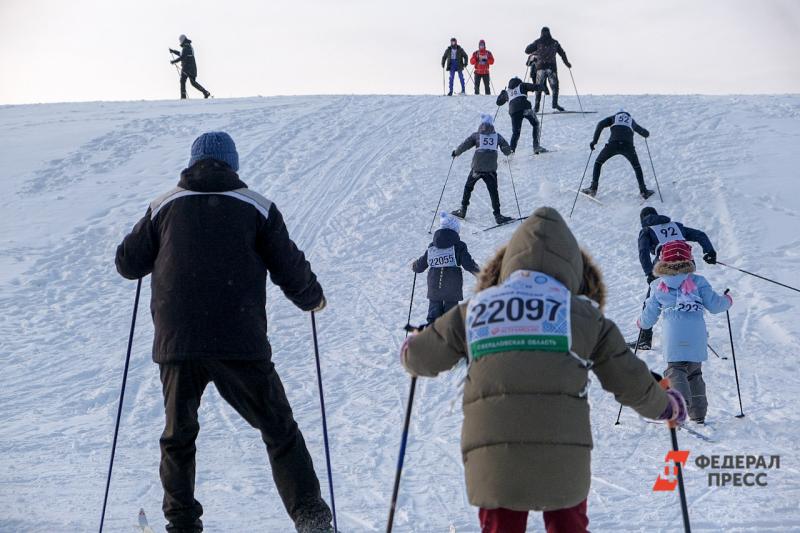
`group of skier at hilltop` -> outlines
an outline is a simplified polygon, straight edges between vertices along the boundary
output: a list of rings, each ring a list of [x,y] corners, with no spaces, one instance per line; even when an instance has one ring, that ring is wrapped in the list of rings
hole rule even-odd
[[[646,417],[677,424],[706,422],[707,404],[701,364],[707,359],[704,311],[723,312],[733,304],[730,296],[715,293],[705,278],[697,275],[690,240],[701,244],[707,264],[715,264],[717,255],[707,235],[645,207],[640,213],[638,250],[648,289],[638,323],[641,333],[631,346],[642,351],[652,347],[652,326],[663,316],[663,347],[671,388],[664,390],[645,364],[632,353],[616,325],[603,314],[607,294],[600,271],[555,209],[542,207],[521,223],[510,239],[482,269],[459,236],[460,220],[444,211],[429,247],[410,266],[416,274],[427,271],[428,309],[426,325],[411,333],[400,349],[401,363],[414,376],[435,376],[466,359],[469,373],[464,387],[462,449],[469,502],[478,507],[482,532],[525,532],[528,510],[542,511],[548,533],[578,533],[588,531],[587,498],[591,478],[590,459],[592,444],[587,395],[590,369],[615,399]],[[262,435],[278,492],[299,533],[332,533],[332,511],[323,499],[314,466],[274,366],[267,331],[266,274],[300,310],[318,314],[328,303],[311,265],[290,238],[281,213],[273,203],[247,187],[238,175],[239,158],[233,138],[223,132],[208,132],[195,139],[177,187],[157,198],[116,250],[116,268],[123,277],[137,280],[151,274],[151,307],[155,330],[152,358],[160,367],[166,421],[160,441],[164,512],[169,533],[200,533],[203,507],[195,498],[195,442],[200,428],[198,412],[205,387],[213,381],[221,396]],[[472,190],[479,179],[487,184],[498,224],[510,220],[501,214],[497,185],[497,150],[509,155],[516,149],[524,119],[533,126],[534,152],[540,151],[538,123],[526,94],[544,90],[545,79],[552,84],[557,105],[557,77],[544,59],[564,51],[544,28],[541,38],[528,47],[537,59],[534,84],[513,77],[496,102],[508,105],[514,131],[509,144],[494,128],[491,116],[482,116],[480,127],[450,154],[455,157],[474,146],[472,168],[457,215],[465,218]],[[604,127],[611,127],[611,138],[597,159],[590,192],[596,190],[603,160],[620,153],[633,163],[643,197],[649,197],[633,147],[633,132],[648,135],[624,110],[598,123],[591,145],[593,150]],[[478,293],[463,304],[463,269],[478,277]],[[174,51],[185,68],[194,61],[189,40],[182,36],[183,52]],[[482,47],[475,61],[490,65],[491,54]],[[182,93],[187,79],[209,96],[184,69]],[[457,49],[453,60],[463,60]]]

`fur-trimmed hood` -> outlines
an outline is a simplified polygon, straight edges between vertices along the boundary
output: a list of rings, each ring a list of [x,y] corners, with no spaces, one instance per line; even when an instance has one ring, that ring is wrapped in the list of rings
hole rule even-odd
[[[681,274],[688,274],[696,271],[696,266],[694,261],[680,261],[672,262],[658,261],[653,269],[653,274],[658,277],[666,277]]]

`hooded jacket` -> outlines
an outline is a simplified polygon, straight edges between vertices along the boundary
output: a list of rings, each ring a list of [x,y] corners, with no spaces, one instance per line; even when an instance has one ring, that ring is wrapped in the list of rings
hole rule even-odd
[[[464,50],[460,45],[456,45],[456,61],[455,70],[461,71],[468,65],[469,58]],[[451,54],[452,46],[448,46],[445,50],[441,62],[442,67],[449,71],[451,68]]]
[[[507,89],[503,89],[496,99],[496,105],[501,106],[509,101],[509,107],[508,111],[511,116],[517,113],[522,113],[533,108],[527,96],[528,93],[543,89],[539,86],[531,83],[527,83],[516,77],[509,81]],[[509,100],[511,93],[520,95]]]
[[[590,457],[592,442],[588,402],[585,393],[590,378],[585,363],[590,363],[603,388],[615,394],[616,400],[648,418],[655,418],[664,412],[668,402],[666,394],[653,379],[645,363],[632,354],[616,326],[585,296],[603,293],[599,273],[592,265],[587,265],[575,239],[561,216],[554,208],[538,209],[518,227],[507,246],[481,273],[480,290],[504,283],[517,271],[530,270],[543,273],[554,278],[569,290],[572,351],[583,364],[566,352],[538,351],[504,351],[473,360],[469,366],[464,388],[463,406],[464,418],[461,443],[469,501],[472,505],[490,509],[501,507],[516,510],[553,510],[571,507],[586,499],[590,484]],[[402,364],[414,375],[434,376],[456,365],[468,352],[465,324],[467,305],[462,303],[408,341]]]
[[[653,227],[671,223],[670,217],[656,213],[645,217],[641,220],[642,226],[638,238],[638,250],[640,263],[645,275],[650,275],[653,270],[653,262],[651,256],[657,256],[660,246],[660,242],[656,230],[661,228],[655,228]],[[704,254],[709,253],[716,253],[709,238],[703,231],[688,227],[678,222],[674,222],[682,236],[682,240],[700,243]]]
[[[621,111],[598,122],[593,137],[593,144],[597,143],[602,132],[606,127],[610,127],[610,137],[607,143],[613,143],[617,142],[624,143],[633,144],[633,135],[634,131],[645,138],[649,136],[649,131],[639,125],[632,118],[629,113]],[[631,125],[615,125],[615,120],[618,115],[626,115]]]
[[[525,54],[535,54],[535,63],[536,69],[540,70],[549,69],[553,71],[557,71],[556,54],[560,55],[564,64],[569,64],[566,54],[558,41],[553,38],[548,30],[543,29],[539,38],[525,48]]]
[[[490,67],[494,62],[494,58],[492,53],[484,47],[483,51],[481,49],[474,51],[470,59],[470,64],[474,65],[474,73],[477,75],[486,75],[490,73]]]
[[[179,59],[181,64],[181,69],[188,77],[192,78],[197,76],[197,68],[191,40],[187,38],[181,44],[181,51]]]
[[[485,123],[481,123],[477,131],[466,138],[464,142],[455,149],[456,156],[460,155],[470,148],[476,148],[471,165],[472,172],[497,172],[497,153],[498,149],[508,156],[512,151],[509,144],[500,134],[496,132],[492,124]],[[490,142],[489,137],[496,135],[497,148],[492,148]],[[481,145],[482,137],[485,145],[490,148],[487,148]]]
[[[660,268],[665,264],[659,261],[656,266],[654,273],[663,277],[653,281],[650,286],[649,296],[646,301],[639,320],[640,328],[649,329],[654,326],[663,312],[662,338],[664,345],[663,351],[668,362],[704,362],[707,358],[707,346],[708,336],[704,316],[705,309],[713,314],[722,313],[731,307],[732,299],[726,295],[717,294],[704,277],[693,273],[694,267],[690,261],[684,272],[667,276],[667,269]]]
[[[421,273],[427,269],[427,299],[435,301],[444,301],[455,302],[463,300],[463,281],[462,268],[474,274],[478,273],[480,269],[471,256],[465,243],[461,241],[458,233],[451,229],[441,228],[434,233],[433,239],[425,253],[414,262],[413,267],[414,272]],[[444,249],[453,248],[457,266],[443,267],[429,267],[428,260],[428,253],[431,248]]]
[[[322,300],[323,292],[304,255],[290,238],[281,214],[273,203],[249,189],[227,165],[211,160],[204,160],[183,171],[178,186],[152,202],[143,217],[117,248],[116,268],[124,278],[135,279],[151,274],[151,312],[154,324],[153,360],[159,364],[195,359],[270,359],[271,351],[267,336],[266,295],[266,273],[295,305],[306,311],[315,308]]]

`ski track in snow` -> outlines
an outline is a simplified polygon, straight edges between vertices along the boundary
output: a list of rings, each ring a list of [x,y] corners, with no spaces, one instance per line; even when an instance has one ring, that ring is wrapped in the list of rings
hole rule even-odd
[[[413,278],[408,264],[427,248],[429,223],[450,163],[449,152],[477,127],[480,112],[494,112],[494,97],[447,98],[431,97],[331,96],[176,102],[91,103],[0,107],[0,155],[7,169],[0,186],[0,433],[0,531],[86,531],[98,526],[135,286],[117,275],[113,263],[116,246],[156,196],[174,186],[196,135],[216,128],[230,132],[238,145],[243,181],[278,204],[296,243],[305,250],[326,291],[330,306],[317,317],[339,522],[344,531],[384,530],[410,380],[397,361]],[[623,104],[652,134],[649,144],[664,199],[663,212],[690,226],[707,230],[723,261],[796,286],[800,241],[794,229],[800,218],[800,185],[792,158],[800,139],[800,97],[586,96],[582,102],[598,115],[544,116],[542,145],[558,152],[530,157],[530,127],[524,130],[511,169],[524,216],[540,205],[551,205],[568,215],[586,159],[594,124]],[[800,526],[800,466],[796,455],[800,406],[796,392],[797,294],[726,268],[698,264],[717,290],[731,287],[735,303],[731,314],[745,417],[739,421],[732,362],[711,357],[705,367],[714,444],[680,431],[680,446],[692,452],[684,477],[695,531],[797,531]],[[670,444],[666,428],[641,422],[632,410],[623,410],[620,427],[612,425],[619,405],[595,383],[590,394],[595,445],[589,509],[592,531],[682,531],[677,493],[654,493],[650,490]],[[435,380],[419,379],[396,521],[395,531],[478,531],[477,510],[467,504],[459,446],[461,416],[458,399],[462,367]],[[203,399],[198,447],[197,498],[204,504],[207,531],[292,531],[273,483],[261,438],[223,401],[211,385]],[[150,360],[149,282],[144,281],[106,522],[108,531],[129,531],[141,505],[160,529],[159,437],[164,420],[157,366]],[[610,296],[607,312],[630,339],[646,287],[635,253],[641,203],[631,169],[622,157],[605,164],[598,197],[604,206],[579,197],[570,226],[602,267]],[[314,460],[326,500],[328,492],[309,318],[269,286],[269,328],[275,362]],[[768,488],[711,487],[692,459],[700,454],[781,455],[781,470],[770,470]],[[479,232],[493,223],[486,187],[478,183],[462,236],[481,265],[507,240],[517,225]],[[471,157],[470,152],[455,160],[440,209],[457,208]],[[711,346],[730,357],[725,315],[707,316]],[[501,160],[498,174],[504,214],[517,215],[507,165]],[[412,323],[425,321],[424,274],[417,281]],[[657,326],[655,350],[641,355],[655,371],[663,371]],[[648,186],[655,187],[644,141],[636,139]],[[510,139],[510,122],[505,108],[498,113],[498,132]],[[529,529],[542,530],[540,515],[532,513]],[[467,275],[465,290],[471,295],[474,280]],[[657,195],[647,203],[663,211]]]

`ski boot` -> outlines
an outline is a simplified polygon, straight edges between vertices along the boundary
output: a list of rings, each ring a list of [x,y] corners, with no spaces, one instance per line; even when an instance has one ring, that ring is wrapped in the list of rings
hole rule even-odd
[[[553,103],[552,108],[553,106],[553,109],[559,112],[562,112],[566,110],[563,107],[556,103]]]
[[[447,95],[448,96],[452,96],[453,94],[452,90],[448,92]]]
[[[204,99],[207,99],[211,97],[211,93],[207,91],[204,94]]]
[[[701,418],[693,418],[690,420],[698,425],[703,426],[705,425],[705,418],[703,417]]]
[[[451,214],[463,220],[466,216],[467,210],[467,206],[462,205],[459,209],[452,211]]]
[[[644,351],[651,350],[652,346],[651,344],[651,340],[642,339],[642,340],[638,342],[638,351]],[[627,346],[632,350],[637,350],[637,341],[627,342]]]
[[[654,194],[655,194],[655,191],[646,188],[640,191],[640,196],[645,200],[646,200]]]
[[[534,155],[538,155],[539,154],[548,152],[549,150],[541,146],[537,145],[538,146],[534,146]]]
[[[498,225],[500,225],[508,223],[514,220],[512,217],[505,216],[498,212],[493,216],[495,216],[495,220]]]
[[[596,196],[597,190],[596,188],[589,187],[587,188],[581,189],[581,191],[580,192],[593,198]]]

